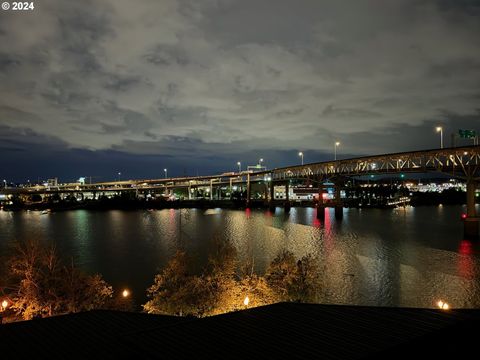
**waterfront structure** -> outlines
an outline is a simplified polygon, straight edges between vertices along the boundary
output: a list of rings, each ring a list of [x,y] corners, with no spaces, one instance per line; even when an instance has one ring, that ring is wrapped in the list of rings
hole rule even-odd
[[[80,183],[59,184],[58,186],[40,185],[18,188],[3,188],[0,194],[25,196],[34,195],[44,196],[50,194],[73,194],[83,199],[87,194],[94,199],[99,195],[111,193],[134,192],[137,197],[157,196],[159,193],[172,198],[174,190],[185,189],[188,199],[197,198],[199,193],[211,200],[231,197],[236,186],[245,192],[246,207],[251,206],[252,184],[257,184],[263,190],[265,199],[270,201],[271,206],[274,206],[276,186],[282,186],[285,197],[284,205],[287,212],[290,207],[290,188],[292,181],[299,180],[309,181],[318,191],[317,217],[321,219],[324,215],[324,183],[331,180],[335,185],[335,214],[338,219],[342,218],[343,210],[341,192],[342,186],[348,178],[369,175],[395,174],[403,178],[405,173],[436,173],[447,174],[452,178],[461,179],[466,182],[467,202],[467,212],[464,219],[466,237],[478,236],[480,219],[475,212],[475,191],[480,178],[480,145],[395,153],[297,165],[267,170],[260,166],[237,172],[229,172],[217,175],[155,179],[128,180],[94,183],[90,184]],[[228,189],[222,194],[221,188]]]

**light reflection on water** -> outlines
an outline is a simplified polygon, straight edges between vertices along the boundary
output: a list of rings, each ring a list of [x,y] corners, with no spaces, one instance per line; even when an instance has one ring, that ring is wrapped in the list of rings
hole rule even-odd
[[[274,214],[261,210],[184,209],[180,210],[91,212],[82,210],[42,215],[38,212],[0,213],[0,250],[4,255],[13,241],[34,238],[44,242],[54,240],[62,253],[74,257],[79,265],[88,271],[101,273],[114,286],[132,288],[138,303],[145,303],[145,290],[153,281],[154,274],[163,266],[179,247],[184,247],[194,257],[197,271],[204,266],[211,250],[213,238],[228,240],[236,247],[241,261],[253,261],[255,272],[262,274],[272,259],[283,249],[293,252],[298,259],[308,253],[318,257],[322,282],[318,303],[329,303],[388,306],[434,307],[438,299],[445,299],[452,307],[480,307],[480,244],[462,240],[462,225],[458,218],[463,208],[443,206],[386,210],[344,209],[344,221],[336,222],[333,209],[327,209],[324,222],[316,219],[316,210],[311,208],[292,208],[289,215],[278,207]]]

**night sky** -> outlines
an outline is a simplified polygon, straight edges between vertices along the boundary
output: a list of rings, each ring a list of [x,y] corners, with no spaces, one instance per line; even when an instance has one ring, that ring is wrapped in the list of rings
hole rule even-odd
[[[299,163],[298,151],[305,152],[305,163],[332,159],[334,142],[340,140],[339,157],[345,157],[439,147],[439,136],[435,131],[436,126],[443,125],[446,145],[450,145],[450,134],[460,128],[480,130],[480,1],[377,0],[372,1],[266,0],[119,0],[71,1],[37,0],[33,11],[16,12],[0,10],[0,177],[13,181],[56,177],[68,182],[82,176],[92,176],[94,180],[114,179],[120,170],[123,178],[163,177],[165,166],[171,176],[204,174],[237,170],[237,161],[251,165],[263,157],[268,168]]]

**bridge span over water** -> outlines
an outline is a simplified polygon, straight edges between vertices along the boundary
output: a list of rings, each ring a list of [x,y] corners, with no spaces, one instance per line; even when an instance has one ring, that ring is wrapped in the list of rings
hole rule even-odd
[[[288,188],[291,180],[298,179],[304,179],[318,186],[319,195],[323,192],[323,184],[326,180],[335,182],[336,194],[336,216],[341,218],[342,208],[340,196],[340,189],[346,178],[370,175],[384,175],[406,173],[429,173],[446,174],[451,177],[465,180],[467,184],[467,217],[465,221],[466,234],[474,233],[478,235],[479,221],[475,209],[475,190],[480,178],[480,145],[471,146],[425,150],[368,156],[330,161],[318,162],[259,171],[230,172],[221,174],[201,176],[126,180],[120,181],[100,182],[88,184],[72,183],[62,184],[55,186],[35,186],[19,188],[7,188],[0,190],[1,194],[31,195],[36,194],[46,195],[53,194],[83,193],[88,192],[96,194],[113,192],[115,193],[136,191],[136,194],[157,191],[167,193],[176,189],[188,189],[188,198],[194,198],[196,189],[207,187],[210,199],[214,200],[214,188],[240,186],[246,186],[246,202],[248,207],[251,199],[251,184],[262,182],[269,188],[269,195],[265,195],[273,205],[275,185],[285,185],[286,200],[285,205],[289,209]],[[323,196],[319,196],[317,216],[323,219],[324,213]]]

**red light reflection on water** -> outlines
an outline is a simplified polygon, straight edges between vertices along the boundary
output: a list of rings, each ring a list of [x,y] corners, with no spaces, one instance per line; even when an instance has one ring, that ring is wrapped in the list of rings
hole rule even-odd
[[[171,222],[174,222],[175,218],[175,209],[171,208],[173,209],[169,209],[169,218]]]
[[[332,222],[330,214],[330,212],[327,208],[325,212],[325,217],[324,226],[326,230],[331,230]]]
[[[467,279],[474,279],[476,275],[475,272],[475,267],[474,260],[473,256],[474,252],[471,242],[467,240],[463,240],[460,242],[459,251],[460,257],[459,255],[458,267],[459,275]]]
[[[332,253],[332,252],[334,248],[334,239],[332,235],[331,228],[332,230],[332,219],[330,213],[330,209],[326,209],[325,214],[324,225],[324,229],[325,233],[324,234],[325,248],[328,254]]]
[[[469,255],[473,254],[472,244],[470,241],[466,240],[462,240],[460,244],[459,251],[459,253],[465,255]]]

